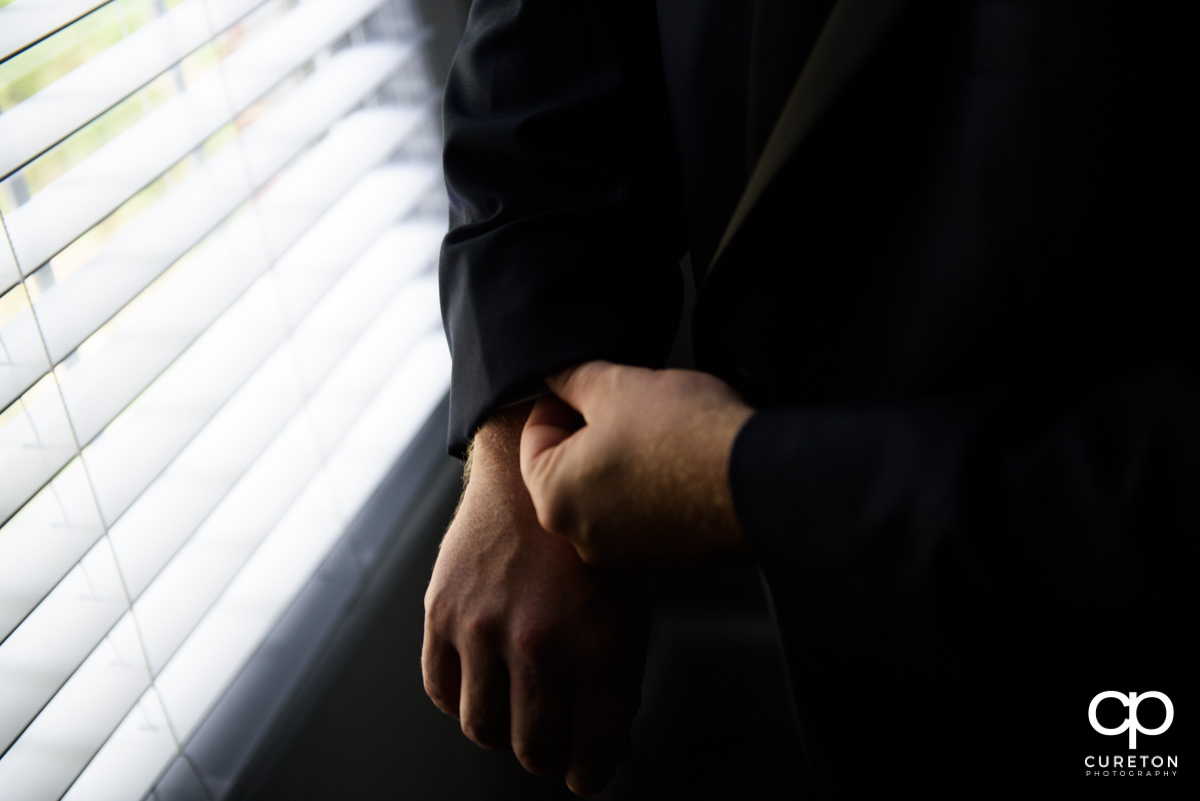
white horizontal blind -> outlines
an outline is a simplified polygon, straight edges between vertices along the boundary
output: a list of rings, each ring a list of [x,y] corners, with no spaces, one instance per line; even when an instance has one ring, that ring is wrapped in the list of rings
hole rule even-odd
[[[449,375],[433,269],[444,226],[435,97],[419,56],[424,39],[405,0],[0,0],[0,453],[0,800],[142,798],[199,724],[445,392]]]
[[[106,0],[13,0],[6,5],[5,27],[0,28],[0,59],[4,59],[49,35],[104,3]]]

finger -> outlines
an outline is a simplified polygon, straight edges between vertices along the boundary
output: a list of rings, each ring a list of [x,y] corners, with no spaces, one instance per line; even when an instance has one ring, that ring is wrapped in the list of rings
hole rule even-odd
[[[495,750],[506,750],[509,746],[509,681],[507,669],[499,652],[485,638],[471,637],[460,649],[462,679],[459,711],[462,731],[471,740],[482,747]]]
[[[630,703],[627,686],[617,671],[590,670],[578,676],[572,691],[570,717],[570,754],[566,782],[571,791],[579,795],[593,795],[603,789],[611,779],[618,763],[627,757],[629,750],[629,731],[634,705]]]
[[[522,432],[520,446],[520,456],[522,465],[535,462],[547,451],[558,446],[583,426],[583,418],[561,400],[554,396],[543,396],[537,400],[529,414]]]
[[[553,392],[585,417],[589,418],[589,412],[603,405],[605,393],[605,382],[610,378],[614,371],[627,368],[606,361],[595,360],[562,371],[547,378],[546,383]]]
[[[522,477],[536,511],[539,524],[548,531],[570,537],[574,531],[577,495],[573,490],[573,470],[577,461],[572,454],[582,435],[579,416],[559,399],[549,396],[538,399],[527,420],[520,444],[520,465]]]
[[[426,624],[422,652],[422,668],[425,691],[432,701],[441,711],[459,719],[461,670],[458,653],[450,644],[435,634],[432,626]]]
[[[517,643],[518,652],[510,660],[510,703],[512,724],[511,740],[514,753],[526,770],[537,775],[563,777],[566,766],[565,697],[565,677],[560,664],[549,652],[541,638],[535,635]]]

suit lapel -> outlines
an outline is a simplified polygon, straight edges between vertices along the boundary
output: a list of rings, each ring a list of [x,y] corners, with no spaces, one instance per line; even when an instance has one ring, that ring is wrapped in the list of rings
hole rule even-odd
[[[767,187],[796,150],[800,143],[873,51],[910,0],[837,0],[798,79],[792,89],[725,231],[717,250],[704,275],[706,280]]]

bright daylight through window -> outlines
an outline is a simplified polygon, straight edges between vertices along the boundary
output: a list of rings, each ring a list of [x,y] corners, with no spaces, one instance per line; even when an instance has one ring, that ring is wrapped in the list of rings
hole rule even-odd
[[[422,53],[426,38],[407,0],[0,0],[0,470],[0,798],[12,801],[143,797],[255,650],[442,397],[450,364],[439,320],[434,266],[446,218],[438,156],[437,100]]]

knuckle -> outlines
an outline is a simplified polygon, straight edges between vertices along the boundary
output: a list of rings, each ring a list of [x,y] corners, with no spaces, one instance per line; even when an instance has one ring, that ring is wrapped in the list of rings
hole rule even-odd
[[[579,543],[576,547],[577,552],[582,562],[589,566],[599,566],[601,562],[595,550],[588,543]]]
[[[527,658],[541,658],[551,651],[554,638],[553,633],[549,626],[539,623],[534,624],[527,624],[519,628],[513,636],[513,645],[517,653]]]
[[[568,783],[577,794],[590,795],[597,793],[607,785],[615,772],[616,761],[612,759],[594,758],[572,759]]]
[[[495,639],[501,628],[500,619],[494,614],[476,614],[468,619],[465,626],[465,632],[468,637],[478,642],[489,642]]]
[[[570,493],[560,488],[543,493],[542,502],[536,505],[539,525],[547,531],[564,536],[571,536],[574,532],[575,524],[577,516],[574,503],[570,500]]]
[[[535,505],[538,524],[545,531],[557,534],[562,533],[559,527],[557,518],[552,514],[549,506],[544,503],[539,503]]]
[[[507,739],[498,728],[478,719],[470,720],[465,719],[460,722],[463,734],[470,740],[481,747],[491,750],[502,750],[507,747]]]
[[[458,718],[458,711],[449,704],[449,697],[430,677],[426,676],[424,682],[424,688],[427,695],[436,707],[444,713]]]
[[[450,604],[446,598],[440,594],[431,591],[426,593],[424,602],[426,627],[436,632],[442,632],[448,628],[451,617]]]
[[[628,377],[627,371],[620,369],[613,369],[602,372],[602,380],[604,384],[604,390],[611,396],[616,396],[621,393]]]
[[[562,771],[560,760],[545,743],[528,740],[514,742],[513,747],[514,754],[520,763],[526,771],[535,775],[546,777],[559,775]]]
[[[542,490],[540,502],[536,504],[539,521],[546,530],[575,539],[581,535],[588,524],[591,494],[595,489],[594,470],[589,464],[582,467],[573,466],[560,472],[551,483]]]
[[[464,718],[461,721],[461,729],[464,735],[471,741],[478,745],[486,747],[486,729],[479,724]]]
[[[612,668],[620,648],[620,644],[615,634],[604,626],[592,626],[580,632],[574,642],[574,654],[582,663],[591,665],[597,669],[603,667],[606,671]]]
[[[576,544],[576,550],[582,562],[591,567],[602,567],[609,566],[611,562],[610,556],[604,548],[600,547],[593,537],[586,537],[580,539]]]

